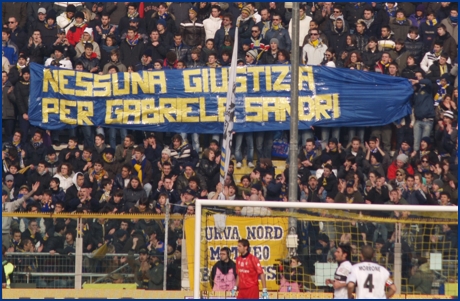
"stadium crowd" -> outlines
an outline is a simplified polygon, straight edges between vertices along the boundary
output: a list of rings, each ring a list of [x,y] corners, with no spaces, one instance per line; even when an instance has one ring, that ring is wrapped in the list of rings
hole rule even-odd
[[[231,65],[234,30],[239,34],[238,64],[244,66],[271,64],[289,64],[292,47],[299,47],[303,64],[360,70],[407,78],[413,84],[412,114],[387,126],[371,127],[314,128],[299,132],[301,147],[298,158],[298,201],[376,204],[402,204],[436,206],[458,206],[458,170],[457,141],[458,98],[457,79],[458,8],[456,3],[445,2],[363,3],[359,2],[341,3],[324,2],[302,3],[300,11],[300,45],[291,45],[292,11],[283,2],[247,3],[200,2],[195,4],[179,2],[107,3],[97,2],[4,2],[2,6],[2,115],[3,143],[2,204],[3,212],[46,212],[163,213],[168,199],[173,213],[194,214],[195,198],[217,198],[221,193],[229,200],[287,201],[288,168],[276,175],[271,153],[274,141],[283,136],[282,132],[234,133],[234,157],[223,185],[219,183],[220,135],[145,132],[99,127],[81,126],[69,131],[66,141],[60,131],[49,131],[32,126],[28,120],[30,77],[29,63],[36,63],[98,74],[147,70],[194,68],[217,68]],[[111,240],[114,253],[141,253],[140,262],[131,257],[124,258],[137,272],[136,281],[144,287],[159,289],[158,274],[143,264],[150,255],[153,266],[158,266],[161,252],[168,252],[168,289],[180,289],[180,257],[182,234],[181,220],[172,220],[170,225],[150,220],[109,220],[101,218],[86,221],[82,230],[85,252],[92,252]],[[2,218],[2,245],[10,252],[50,252],[69,254],[75,251],[76,221],[71,219],[28,219]],[[311,261],[330,261],[330,249],[340,237],[303,223],[299,230],[302,250],[314,250]],[[432,249],[452,251],[457,245],[457,228],[446,226],[427,229],[426,242]],[[364,223],[357,226],[357,233],[366,233],[368,242],[392,249],[394,228],[380,223]],[[238,178],[234,178],[235,171],[242,168],[244,154],[251,173]],[[233,214],[254,215],[254,210],[237,207]],[[421,256],[408,241],[408,255]],[[30,263],[27,268],[36,271],[42,267]],[[389,216],[384,212],[372,212],[377,217]],[[164,242],[165,231],[169,231],[169,240]]]

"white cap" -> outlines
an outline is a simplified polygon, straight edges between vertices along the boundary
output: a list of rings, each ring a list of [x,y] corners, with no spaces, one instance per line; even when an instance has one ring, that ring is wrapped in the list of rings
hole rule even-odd
[[[88,27],[84,30],[84,33],[87,33],[91,35],[93,34],[93,29]]]
[[[38,9],[38,14],[45,14],[46,16],[46,9],[42,7]]]

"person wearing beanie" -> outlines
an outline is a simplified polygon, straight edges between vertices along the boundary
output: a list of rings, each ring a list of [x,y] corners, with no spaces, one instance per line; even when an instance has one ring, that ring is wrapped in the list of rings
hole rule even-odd
[[[387,173],[387,179],[392,180],[396,179],[396,174],[398,169],[402,169],[405,171],[406,175],[414,175],[414,171],[413,167],[409,164],[409,158],[407,155],[403,154],[399,154],[389,167]]]
[[[366,169],[368,169],[368,172],[377,172],[382,175],[386,174],[382,163],[383,161],[383,157],[381,153],[377,151],[377,152],[372,153],[371,151],[370,155],[370,159],[365,161]]]
[[[141,58],[141,61],[135,67],[135,71],[150,71],[154,69],[154,67],[152,61],[152,49],[149,48],[145,50]]]
[[[422,23],[426,22],[425,10],[426,10],[425,6],[422,4],[418,4],[420,5],[417,5],[415,13],[411,14],[408,19],[411,23],[411,25],[417,28],[419,28]]]
[[[264,50],[261,58],[262,64],[267,65],[271,64],[275,64],[277,60],[277,55],[280,49],[279,48],[279,40],[275,38],[268,40],[264,38],[265,41],[269,41],[269,48]]]
[[[75,47],[78,42],[80,42],[82,36],[85,30],[88,26],[87,21],[83,12],[79,11],[80,12],[75,13],[75,18],[73,26],[68,30],[66,36],[68,41],[71,45]]]
[[[458,42],[458,4],[454,3],[451,3],[450,8],[449,17],[445,18],[446,19],[441,20],[441,24],[445,25],[446,29],[446,30],[454,39],[457,44]]]
[[[282,25],[282,18],[280,14],[278,13],[274,13],[272,19],[272,24],[270,29],[265,33],[264,38],[270,41],[273,37],[274,38],[278,39],[278,45],[279,49],[287,50],[289,52],[291,51],[292,43],[288,30],[285,29]]]
[[[452,137],[457,137],[458,131],[454,126],[455,115],[453,111],[449,110],[445,110],[442,114],[442,119],[438,120],[438,124],[435,133],[436,146],[438,154],[442,157],[450,153],[451,152],[450,148],[452,144],[450,142],[452,141]],[[442,102],[438,108],[442,108],[440,107],[444,105]]]
[[[81,40],[77,43],[75,47],[76,53],[75,59],[77,59],[82,56],[82,55],[85,51],[85,48],[87,44],[92,44],[93,48],[93,53],[95,53],[98,60],[102,59],[101,58],[101,51],[98,43],[95,42],[93,36],[94,38],[94,33],[93,28],[87,27],[86,27],[83,32],[81,38]]]
[[[240,39],[248,39],[250,38],[252,34],[251,30],[255,23],[254,19],[251,15],[251,8],[248,6],[246,6],[241,9],[241,13],[238,17],[236,21],[236,24]]]
[[[246,52],[246,58],[245,56],[246,65],[248,66],[257,65],[258,61],[258,54],[256,50],[250,50]]]
[[[191,7],[189,10],[189,17],[181,22],[179,31],[182,37],[182,41],[188,46],[192,48],[195,47],[201,48],[205,46],[205,41],[206,35],[202,21],[197,18],[198,13],[198,9],[195,7]]]

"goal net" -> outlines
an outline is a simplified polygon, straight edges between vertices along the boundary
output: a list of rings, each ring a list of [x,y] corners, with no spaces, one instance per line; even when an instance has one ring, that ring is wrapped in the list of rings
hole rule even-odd
[[[229,298],[234,276],[225,269],[212,269],[220,260],[222,248],[229,247],[231,260],[236,261],[238,240],[244,238],[249,240],[251,253],[259,259],[267,278],[267,287],[272,298],[333,298],[333,287],[325,284],[327,279],[333,279],[337,263],[334,252],[340,243],[351,245],[351,263],[360,263],[359,251],[362,245],[373,245],[375,252],[374,261],[388,269],[398,289],[396,296],[402,298],[450,298],[458,295],[458,251],[457,240],[458,206],[373,205],[325,203],[236,201],[197,200],[195,217],[187,217],[184,222],[187,250],[190,282],[195,298]]]

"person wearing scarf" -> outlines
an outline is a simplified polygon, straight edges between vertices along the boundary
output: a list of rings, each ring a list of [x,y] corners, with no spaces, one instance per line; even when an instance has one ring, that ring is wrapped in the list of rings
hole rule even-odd
[[[236,266],[235,262],[230,259],[230,250],[227,246],[220,249],[220,260],[216,263],[214,265],[211,271],[210,283],[213,291],[228,291],[232,289],[235,285],[237,276],[236,271]]]
[[[114,149],[109,147],[104,150],[102,156],[103,165],[103,169],[107,172],[110,178],[114,178],[120,171],[120,165],[115,159],[114,154],[115,156],[115,151]]]
[[[384,8],[384,9],[390,18],[394,18],[396,16],[397,8],[397,3],[395,2],[387,2]]]
[[[94,163],[94,167],[89,169],[88,172],[88,176],[89,180],[93,185],[99,189],[103,178],[108,178],[109,176],[107,172],[103,168],[103,164],[102,160],[96,160]]]
[[[152,172],[153,170],[150,162],[146,158],[144,154],[144,149],[140,147],[136,147],[133,152],[134,154],[131,162],[134,168],[133,173],[132,171],[133,176],[137,176],[144,187],[145,192],[149,197],[152,187],[150,183],[152,179]]]
[[[251,8],[247,5],[241,9],[241,14],[237,19],[236,23],[237,31],[238,29],[240,39],[246,39],[251,37],[252,31],[251,33],[252,28],[255,24],[254,19],[251,14]]]
[[[377,73],[384,74],[388,74],[388,70],[391,60],[390,62],[390,57],[389,53],[385,52],[383,53],[382,54],[381,58],[375,65],[375,72]]]
[[[281,16],[277,13],[273,15],[271,28],[265,33],[264,38],[265,39],[270,41],[273,37],[274,38],[278,39],[279,43],[279,48],[282,49],[286,50],[290,52],[291,51],[292,43],[288,30],[285,29],[281,24],[282,20]]]
[[[80,42],[83,33],[88,26],[83,12],[80,11],[75,14],[75,21],[74,25],[70,28],[66,35],[67,39],[71,45],[75,47],[76,46],[78,42]]]
[[[394,33],[394,37],[395,41],[399,39],[405,39],[411,26],[411,25],[410,21],[406,19],[404,12],[405,11],[399,10],[396,12],[396,16],[390,24],[390,27],[393,33]]]

